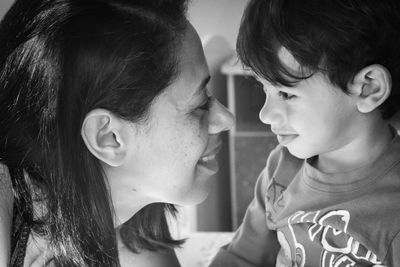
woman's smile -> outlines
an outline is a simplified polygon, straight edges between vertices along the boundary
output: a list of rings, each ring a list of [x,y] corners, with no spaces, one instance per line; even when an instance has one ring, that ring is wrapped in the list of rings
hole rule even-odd
[[[219,169],[218,163],[215,158],[217,154],[221,149],[222,143],[220,139],[218,138],[215,143],[215,145],[213,145],[207,148],[205,152],[198,162],[198,167],[202,168],[202,172],[207,172],[208,175],[216,174],[214,173],[218,172],[218,168]]]

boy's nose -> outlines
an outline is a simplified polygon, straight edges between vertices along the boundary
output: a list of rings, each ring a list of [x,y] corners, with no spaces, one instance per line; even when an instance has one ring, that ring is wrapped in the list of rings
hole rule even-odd
[[[229,130],[234,126],[235,120],[234,115],[224,106],[217,100],[214,98],[211,103],[209,119],[209,131],[208,129],[209,134],[215,134],[220,133],[220,132]]]
[[[263,106],[260,111],[259,116],[260,120],[265,124],[272,125],[280,125],[282,120],[282,114],[280,114],[279,99],[276,99],[268,93],[266,97],[265,102]]]

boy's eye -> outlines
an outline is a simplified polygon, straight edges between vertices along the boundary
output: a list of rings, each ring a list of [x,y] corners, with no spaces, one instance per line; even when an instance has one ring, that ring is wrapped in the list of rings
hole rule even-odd
[[[287,93],[288,92],[279,91],[278,94],[281,98],[285,100],[289,100],[295,97],[295,95]]]
[[[211,102],[212,101],[212,97],[210,96],[208,96],[205,102],[205,103],[198,107],[198,109],[205,110],[205,111],[209,111]]]

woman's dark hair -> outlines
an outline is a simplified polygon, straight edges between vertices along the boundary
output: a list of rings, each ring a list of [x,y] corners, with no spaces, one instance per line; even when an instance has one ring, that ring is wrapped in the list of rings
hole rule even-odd
[[[155,97],[174,80],[179,70],[177,55],[186,26],[186,0],[17,0],[6,15],[0,25],[0,161],[9,167],[15,197],[14,209],[20,218],[18,225],[25,224],[39,234],[48,237],[56,253],[56,263],[61,266],[119,266],[113,218],[114,214],[106,180],[99,161],[88,151],[81,137],[81,126],[86,114],[96,108],[106,109],[124,119],[139,122],[145,122],[148,109]],[[124,244],[135,252],[145,249],[154,250],[173,247],[182,242],[171,239],[164,212],[175,212],[173,205],[157,203],[145,207],[121,227],[121,234]],[[34,214],[31,203],[36,201],[44,201],[46,205],[42,214]]]
[[[246,9],[241,22],[237,44],[237,50],[240,60],[257,74],[274,84],[288,86],[292,86],[300,80],[309,78],[315,71],[325,73],[332,83],[341,88],[344,92],[348,93],[347,84],[352,81],[356,73],[366,66],[373,64],[381,64],[389,70],[392,76],[392,94],[380,108],[384,118],[389,118],[400,108],[400,2],[396,0],[290,0],[251,0]],[[301,65],[302,71],[300,75],[292,72],[284,67],[278,57],[278,52],[281,47],[285,47]]]

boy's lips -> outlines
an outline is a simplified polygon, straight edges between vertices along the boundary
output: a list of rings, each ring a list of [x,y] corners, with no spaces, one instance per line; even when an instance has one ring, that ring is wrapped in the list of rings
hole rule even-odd
[[[277,136],[278,142],[282,145],[286,145],[295,139],[298,135],[299,134],[295,133],[292,131],[281,129],[272,129],[271,131]]]
[[[289,134],[291,135],[277,135],[278,142],[282,145],[286,145],[295,139],[298,135],[294,134]]]

